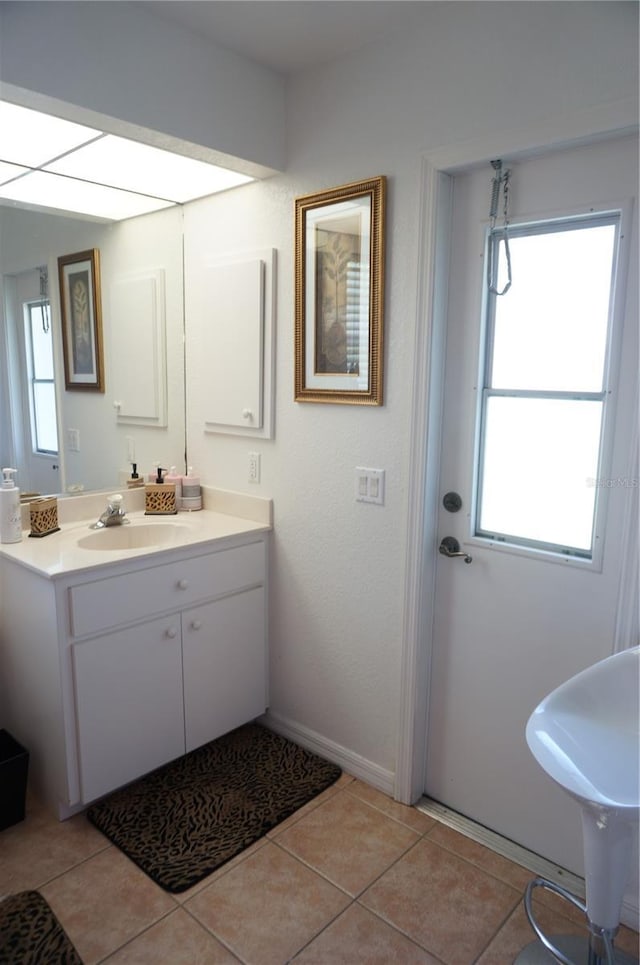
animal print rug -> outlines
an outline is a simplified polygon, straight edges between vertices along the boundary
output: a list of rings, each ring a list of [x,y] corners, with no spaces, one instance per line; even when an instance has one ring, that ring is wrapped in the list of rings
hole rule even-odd
[[[73,965],[82,965],[82,961],[45,899],[37,891],[26,891],[8,897],[0,902],[0,965]]]
[[[91,806],[87,813],[89,820],[161,887],[174,894],[186,890],[246,848],[337,780],[341,773],[340,768],[303,749],[290,741],[257,724],[248,724],[176,760]]]

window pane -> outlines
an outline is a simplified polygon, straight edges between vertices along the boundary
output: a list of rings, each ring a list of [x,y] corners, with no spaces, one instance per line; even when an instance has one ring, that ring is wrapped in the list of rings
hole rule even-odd
[[[34,378],[39,379],[54,379],[52,341],[49,308],[48,303],[42,310],[40,305],[30,305],[29,310],[30,326],[33,356]],[[46,332],[43,325],[43,310],[44,310],[47,327]]]
[[[602,409],[602,402],[491,396],[487,400],[484,442],[481,503],[478,517],[480,529],[485,533],[506,535],[586,551],[591,550]]]
[[[36,450],[57,453],[58,447],[56,420],[55,392],[53,382],[33,383],[34,413],[36,436]]]
[[[598,392],[602,390],[615,236],[615,224],[608,224],[512,237],[510,243],[513,278],[513,285],[506,294],[495,299],[495,319],[491,387],[513,389]]]

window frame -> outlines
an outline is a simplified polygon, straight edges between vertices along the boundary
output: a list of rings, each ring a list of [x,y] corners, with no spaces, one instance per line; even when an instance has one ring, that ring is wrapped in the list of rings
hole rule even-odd
[[[56,457],[60,455],[60,441],[58,437],[58,427],[56,422],[57,449],[53,450],[39,447],[39,437],[35,388],[35,384],[46,384],[53,386],[54,400],[55,405],[55,367],[53,376],[49,379],[38,378],[35,373],[35,364],[32,327],[32,312],[39,309],[44,305],[48,306],[50,322],[51,325],[51,306],[49,300],[35,299],[27,299],[23,304],[25,354],[30,422],[31,447],[32,455],[39,456]],[[52,360],[55,366],[53,338],[53,334],[51,333]]]
[[[478,357],[478,374],[475,388],[476,402],[469,524],[469,542],[479,546],[530,558],[562,563],[601,572],[604,543],[608,487],[602,483],[611,477],[616,398],[616,373],[619,365],[625,291],[626,266],[622,243],[629,231],[630,201],[614,205],[597,207],[512,223],[508,230],[510,238],[526,235],[547,234],[588,226],[611,225],[615,227],[606,341],[601,392],[573,391],[494,389],[490,383],[493,358],[496,308],[498,296],[489,292],[484,270],[481,288],[481,318]],[[509,534],[487,532],[480,527],[480,511],[482,503],[482,475],[486,421],[487,400],[494,396],[532,398],[569,399],[601,402],[602,408],[597,474],[594,480],[595,493],[591,550],[587,551]],[[489,225],[484,226],[484,267],[487,263],[489,244],[494,243],[497,247],[504,236],[504,228],[496,228],[492,234]]]

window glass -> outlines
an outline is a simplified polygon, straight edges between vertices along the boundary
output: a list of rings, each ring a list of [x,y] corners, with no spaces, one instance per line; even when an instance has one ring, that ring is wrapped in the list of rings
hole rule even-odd
[[[56,453],[58,448],[54,386],[53,382],[36,382],[33,387],[34,395],[34,412],[36,431],[36,447],[38,451]]]
[[[517,236],[510,238],[511,259],[514,283],[506,294],[495,299],[495,324],[491,384],[495,388],[579,391],[600,391],[602,387],[615,235],[615,225],[595,226]]]
[[[475,535],[505,542],[592,558],[598,501],[596,483],[601,467],[604,415],[607,398],[604,384],[610,335],[619,213],[517,227],[509,240],[514,282],[505,295],[487,293],[484,379],[480,406]],[[504,233],[498,230],[489,241],[496,246],[496,260],[505,261]]]
[[[33,363],[33,376],[37,379],[48,379],[53,380],[54,376],[52,341],[49,321],[43,324],[43,312],[40,305],[31,305],[29,309]],[[44,306],[46,313],[45,318],[49,319],[48,306]]]
[[[481,504],[480,527],[483,531],[546,543],[559,544],[585,551],[590,550],[595,500],[595,480],[597,475],[602,403],[552,399],[534,399],[493,396],[487,402],[483,460],[483,496]]]

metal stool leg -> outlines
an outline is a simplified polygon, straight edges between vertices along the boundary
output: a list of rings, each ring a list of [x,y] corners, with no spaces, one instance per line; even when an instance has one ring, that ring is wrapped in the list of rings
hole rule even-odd
[[[532,905],[533,890],[538,887],[554,892],[586,915],[586,905],[572,893],[548,880],[539,877],[532,880],[527,887],[524,898],[524,905],[528,920],[538,939],[523,949],[516,959],[514,965],[545,965],[554,961],[566,965],[638,965],[637,960],[631,958],[613,947],[613,940],[617,930],[603,929],[588,921],[589,929],[589,939],[571,935],[547,937],[544,933],[535,918]]]

